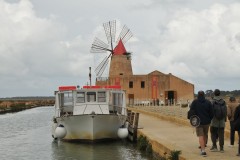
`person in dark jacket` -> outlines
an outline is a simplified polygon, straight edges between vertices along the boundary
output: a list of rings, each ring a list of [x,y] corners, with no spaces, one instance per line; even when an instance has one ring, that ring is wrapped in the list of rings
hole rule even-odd
[[[238,151],[237,156],[240,156],[240,105],[238,105],[235,111],[233,123],[234,130],[238,132]]]
[[[205,95],[203,91],[200,91],[199,90],[197,99],[195,99],[192,103],[190,107],[190,109],[194,110],[197,116],[198,116],[200,120],[200,124],[197,128],[196,126],[196,133],[199,138],[199,143],[201,147],[201,153],[199,153],[203,156],[205,156],[207,155],[205,151],[206,142],[208,135],[209,126],[213,117],[213,113],[212,104],[209,100],[205,99]]]
[[[215,114],[215,109],[220,106],[217,106],[213,105],[214,115],[214,116],[211,122],[210,127],[211,138],[212,142],[212,146],[210,150],[210,151],[215,152],[219,151],[218,150],[217,145],[217,139],[219,139],[220,152],[224,153],[224,137],[225,123],[227,119],[227,110],[226,103],[222,98],[220,95],[220,91],[219,89],[215,89],[214,91],[214,95],[212,103],[215,104],[215,102],[224,106],[224,111],[222,112],[226,113],[224,117],[222,119],[218,119]]]

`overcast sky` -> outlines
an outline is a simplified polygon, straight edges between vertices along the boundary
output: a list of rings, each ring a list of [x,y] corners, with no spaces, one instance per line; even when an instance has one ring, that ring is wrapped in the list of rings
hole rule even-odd
[[[133,36],[125,45],[126,49],[132,52],[132,65],[134,74],[147,74],[155,70],[159,71],[166,74],[170,73],[195,85],[195,93],[199,90],[205,90],[218,88],[225,91],[240,90],[240,0],[125,0],[117,1],[111,0],[0,0],[0,97],[29,96],[52,96],[59,85],[85,85],[88,81],[89,66],[95,68],[104,54],[96,54],[90,53],[91,44],[96,36],[107,43],[102,25],[106,21],[117,20],[117,32],[125,24],[131,29]]]

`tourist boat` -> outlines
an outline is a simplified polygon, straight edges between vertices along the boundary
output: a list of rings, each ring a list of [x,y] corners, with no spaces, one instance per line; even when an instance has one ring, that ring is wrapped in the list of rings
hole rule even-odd
[[[127,117],[127,112],[125,98],[125,92],[121,90],[121,86],[84,86],[80,89],[79,87],[73,86],[60,86],[58,90],[59,91],[55,91],[55,110],[53,118],[52,131],[52,137],[55,139],[60,139],[68,141],[94,141],[112,139],[126,138],[128,135],[127,125],[126,121]]]

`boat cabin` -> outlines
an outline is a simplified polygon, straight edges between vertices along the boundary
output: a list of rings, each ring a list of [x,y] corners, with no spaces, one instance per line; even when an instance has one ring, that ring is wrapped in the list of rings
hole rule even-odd
[[[72,115],[95,114],[121,114],[126,110],[125,93],[125,92],[119,89],[122,87],[114,86],[110,87],[110,86],[105,87],[95,86],[85,86],[81,89],[77,89],[77,87],[75,86],[62,86],[64,87],[59,87],[59,90],[55,92],[56,99],[55,100],[55,105],[56,109],[55,114],[56,117]]]

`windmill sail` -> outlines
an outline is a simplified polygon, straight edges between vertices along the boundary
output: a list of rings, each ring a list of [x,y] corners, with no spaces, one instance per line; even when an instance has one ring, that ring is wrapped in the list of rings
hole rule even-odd
[[[96,68],[95,71],[97,77],[101,77],[101,76],[106,68],[107,64],[108,64],[108,60],[109,56],[106,56],[102,61]]]
[[[107,48],[110,46],[101,40],[97,38],[96,37],[92,45],[90,52],[93,53],[103,53],[108,51],[112,51]]]
[[[103,25],[107,39],[109,45],[110,44],[111,46],[112,51],[113,49],[113,42],[115,42],[116,27],[116,21],[114,20],[115,21],[110,21],[106,23],[103,24]]]
[[[124,27],[122,29],[121,33],[120,33],[118,38],[117,39],[117,44],[121,38],[122,41],[124,45],[133,35],[131,31],[130,32],[130,28],[129,30],[128,28],[125,24]]]

